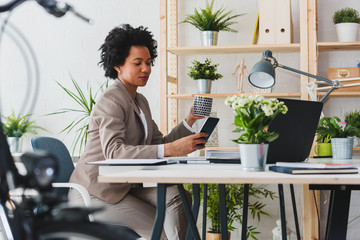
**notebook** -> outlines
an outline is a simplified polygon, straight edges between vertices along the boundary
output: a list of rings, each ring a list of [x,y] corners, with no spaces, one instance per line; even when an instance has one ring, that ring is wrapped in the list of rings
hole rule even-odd
[[[283,101],[288,108],[288,112],[285,114],[279,114],[270,125],[268,131],[274,131],[279,133],[279,138],[270,144],[268,152],[267,161],[268,164],[279,162],[300,162],[306,160],[310,153],[316,130],[323,106],[323,102],[319,102],[290,99],[283,99],[279,98],[279,101]]]

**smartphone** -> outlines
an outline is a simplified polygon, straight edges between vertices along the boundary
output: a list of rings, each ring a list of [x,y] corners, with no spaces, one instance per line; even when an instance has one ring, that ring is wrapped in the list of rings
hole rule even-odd
[[[209,138],[216,126],[219,121],[219,118],[209,117],[208,117],[203,124],[201,128],[200,132],[204,132],[209,134],[208,135],[207,137],[204,137],[207,141]],[[203,144],[198,144],[201,145],[205,145],[205,143],[201,143]]]

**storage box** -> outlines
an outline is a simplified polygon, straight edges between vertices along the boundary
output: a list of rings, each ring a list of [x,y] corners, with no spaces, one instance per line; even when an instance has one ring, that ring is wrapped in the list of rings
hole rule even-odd
[[[360,68],[356,67],[354,68],[328,68],[328,75],[327,77],[329,80],[340,79],[355,78],[360,77]],[[353,92],[360,91],[360,85],[358,86],[344,87],[340,87],[333,91],[342,92]],[[340,82],[340,85],[352,84],[355,83],[360,83],[360,80],[353,80],[349,81],[344,81]]]

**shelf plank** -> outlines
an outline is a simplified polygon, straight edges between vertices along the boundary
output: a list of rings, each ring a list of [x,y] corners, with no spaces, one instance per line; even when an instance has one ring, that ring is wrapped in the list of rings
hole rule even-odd
[[[168,47],[167,50],[172,53],[178,55],[191,55],[212,54],[230,54],[261,53],[266,50],[270,50],[277,53],[292,52],[300,52],[300,43],[294,43],[292,44],[270,44],[248,45],[234,45],[212,46],[198,46]]]
[[[318,47],[318,49],[320,52],[331,51],[347,51],[360,50],[360,41],[356,41],[358,42],[319,42],[317,43]]]
[[[210,94],[175,94],[167,95],[167,98],[186,99],[194,98],[195,95],[200,95],[215,98],[225,98],[229,96],[238,95],[243,95],[247,96],[254,95],[260,95],[266,97],[283,97],[296,98],[300,98],[301,94],[300,92],[297,92],[293,93],[230,93]]]
[[[352,150],[356,151],[360,151],[360,146],[357,146],[352,148],[354,149]]]

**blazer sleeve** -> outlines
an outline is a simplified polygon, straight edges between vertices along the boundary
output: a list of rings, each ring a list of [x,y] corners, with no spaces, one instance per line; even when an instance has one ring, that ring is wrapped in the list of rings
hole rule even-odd
[[[186,128],[182,122],[180,123],[174,128],[172,130],[168,135],[164,136],[163,135],[159,130],[158,127],[154,121],[153,122],[153,135],[152,144],[162,144],[170,142],[172,142],[183,137],[190,136],[188,135],[194,134]]]
[[[98,129],[101,147],[103,154],[106,159],[117,158],[157,158],[157,145],[146,145],[141,141],[143,132],[139,130],[141,125],[136,125],[138,120],[135,116],[131,104],[127,103],[127,99],[119,99],[116,97],[110,97],[108,98],[104,97],[101,102],[98,102],[92,117],[94,122]]]

